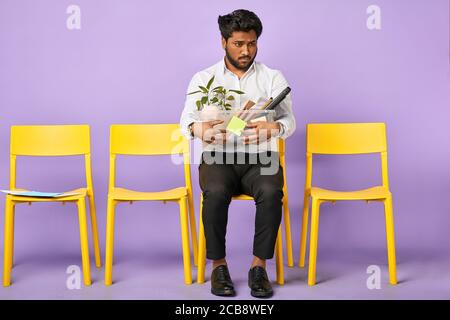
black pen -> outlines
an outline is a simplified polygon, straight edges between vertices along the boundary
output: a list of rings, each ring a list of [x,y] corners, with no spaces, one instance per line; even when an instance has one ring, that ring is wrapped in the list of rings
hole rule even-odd
[[[283,101],[286,96],[290,93],[291,89],[290,87],[287,87],[274,99],[267,105],[266,105],[264,109],[266,110],[270,110],[274,109],[277,105]],[[270,99],[269,100],[270,102]]]

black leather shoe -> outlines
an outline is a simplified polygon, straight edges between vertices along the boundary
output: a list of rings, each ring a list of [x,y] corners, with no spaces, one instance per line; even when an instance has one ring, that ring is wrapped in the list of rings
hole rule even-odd
[[[255,266],[249,270],[248,280],[248,284],[251,290],[251,295],[254,297],[263,298],[267,298],[273,296],[273,290],[265,269],[259,266]]]
[[[226,265],[220,265],[213,270],[211,276],[211,293],[218,296],[234,296],[235,294],[234,286],[229,273],[228,269]]]

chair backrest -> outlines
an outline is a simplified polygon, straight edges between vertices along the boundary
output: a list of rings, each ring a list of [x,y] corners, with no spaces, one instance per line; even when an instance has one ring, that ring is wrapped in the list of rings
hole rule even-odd
[[[10,188],[14,190],[16,181],[16,156],[66,156],[85,155],[85,160],[86,181],[88,190],[92,190],[92,179],[90,153],[90,129],[88,125],[36,125],[24,126],[20,125],[11,127],[10,145]]]
[[[334,124],[307,124],[307,152],[321,154],[356,154],[386,152],[386,131],[384,123],[338,123]]]
[[[280,156],[280,164],[283,168],[283,175],[284,185],[286,188],[286,142],[283,140],[285,139],[277,139],[278,153]]]
[[[88,125],[49,125],[47,126],[34,125],[30,126],[11,126],[11,138],[10,151],[12,155],[41,156],[62,156],[90,154],[90,138],[89,140],[90,131]]]
[[[162,155],[179,154],[189,152],[189,144],[180,132],[178,124],[134,124],[130,125],[112,125],[110,131],[110,150],[111,154],[138,155]]]
[[[312,176],[312,154],[356,154],[381,153],[382,173],[383,186],[388,187],[387,160],[386,127],[384,123],[331,123],[329,124],[307,124],[306,135],[306,154],[307,158],[306,169],[306,177],[305,188],[310,188]]]
[[[285,140],[283,139],[277,139],[278,152],[280,157],[280,163],[284,168],[285,164]]]
[[[115,165],[116,155],[166,155],[183,154],[185,177],[186,187],[190,193],[192,189],[190,171],[190,159],[189,142],[181,133],[180,126],[176,124],[117,124],[110,127],[110,171],[109,188],[112,189],[115,185]]]

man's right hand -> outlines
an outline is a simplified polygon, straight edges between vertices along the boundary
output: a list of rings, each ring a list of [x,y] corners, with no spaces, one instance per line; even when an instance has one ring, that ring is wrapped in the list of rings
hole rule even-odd
[[[206,143],[216,143],[218,142],[223,143],[226,139],[226,130],[222,129],[215,128],[215,126],[223,123],[223,120],[211,120],[213,121],[201,122],[193,122],[192,127],[193,135],[199,138]]]

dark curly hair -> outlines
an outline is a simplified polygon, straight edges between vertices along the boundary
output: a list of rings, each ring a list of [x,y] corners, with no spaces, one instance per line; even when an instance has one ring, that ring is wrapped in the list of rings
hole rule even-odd
[[[239,9],[232,12],[232,13],[222,16],[218,16],[218,22],[220,31],[223,38],[227,40],[231,37],[233,32],[237,31],[241,31],[248,32],[254,30],[258,39],[261,34],[263,27],[261,21],[257,15],[253,12],[248,10],[243,9]]]

